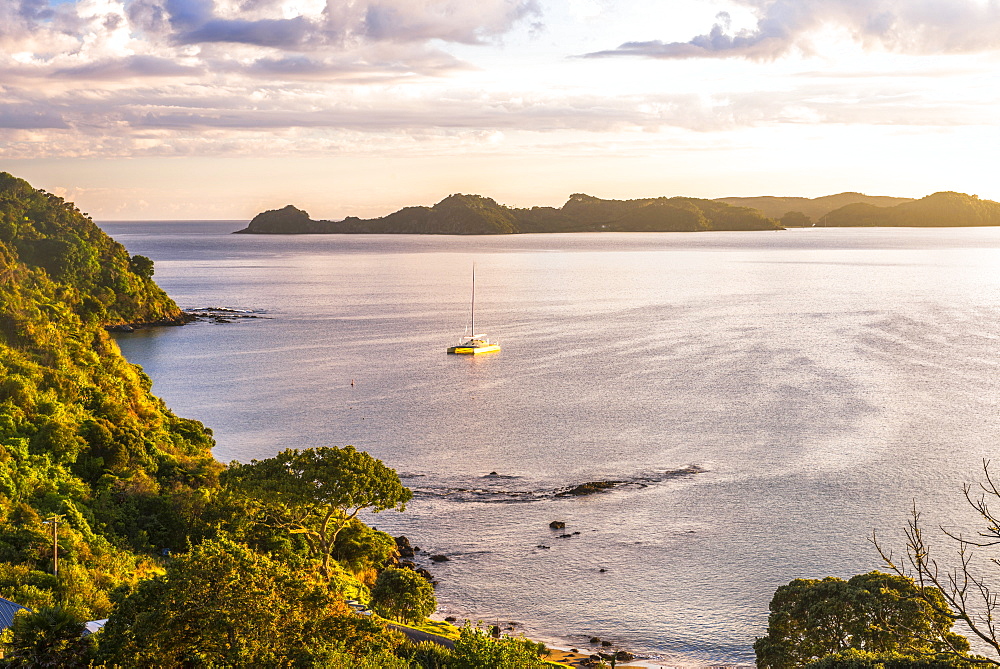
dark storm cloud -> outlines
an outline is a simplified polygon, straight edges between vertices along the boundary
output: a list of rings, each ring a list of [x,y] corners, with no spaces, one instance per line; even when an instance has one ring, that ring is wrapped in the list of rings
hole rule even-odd
[[[920,2],[901,2],[897,0],[736,0],[754,11],[759,20],[753,29],[730,32],[728,15],[722,13],[709,31],[686,42],[645,41],[627,42],[613,49],[585,54],[589,57],[633,56],[666,59],[739,57],[764,60],[780,57],[794,47],[809,49],[809,33],[825,26],[845,28],[861,43],[908,53],[962,53],[994,50],[1000,47],[1000,5],[992,0],[985,4],[972,0],[924,0]]]

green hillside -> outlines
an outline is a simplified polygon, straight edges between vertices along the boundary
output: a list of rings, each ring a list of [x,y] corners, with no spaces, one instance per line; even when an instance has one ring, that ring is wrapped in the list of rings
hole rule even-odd
[[[0,172],[0,595],[33,608],[60,601],[83,617],[98,618],[110,613],[109,590],[152,567],[145,556],[165,548],[183,548],[189,531],[184,526],[198,510],[203,489],[215,486],[221,466],[211,457],[212,434],[198,422],[179,418],[150,393],[150,378],[123,359],[104,326],[123,323],[147,323],[179,318],[180,310],[152,280],[152,262],[140,256],[132,257],[70,203]],[[42,521],[51,514],[62,514],[63,581],[51,576],[51,531]]]
[[[1000,225],[1000,203],[989,200],[981,200],[977,196],[953,192],[939,192],[914,201],[909,201],[890,207],[879,207],[861,203],[848,205],[833,211],[821,218],[819,224],[830,227],[874,226],[879,227],[959,227]]]
[[[810,225],[817,221],[823,216],[834,210],[848,205],[862,203],[879,207],[887,207],[911,201],[911,198],[900,198],[884,196],[870,196],[854,192],[846,192],[838,194],[814,198],[765,196],[751,197],[733,197],[719,198],[714,201],[758,210],[766,216],[780,220],[791,212],[798,212],[804,215],[807,220],[799,224]],[[791,225],[787,220],[782,220],[783,225]]]

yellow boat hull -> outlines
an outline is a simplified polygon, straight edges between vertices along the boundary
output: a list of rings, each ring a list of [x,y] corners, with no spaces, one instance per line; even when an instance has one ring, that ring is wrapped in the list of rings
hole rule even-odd
[[[454,354],[472,354],[472,355],[496,352],[500,351],[500,345],[490,345],[488,346],[472,347],[460,346],[456,346],[448,348],[447,352]]]

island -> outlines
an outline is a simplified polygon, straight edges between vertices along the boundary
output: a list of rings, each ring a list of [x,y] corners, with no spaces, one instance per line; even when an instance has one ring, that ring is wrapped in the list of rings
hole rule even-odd
[[[671,232],[779,230],[792,227],[955,227],[1000,225],[1000,203],[948,190],[917,199],[867,195],[851,192],[815,198],[762,196],[721,198],[712,200],[687,197],[664,197],[623,200],[607,200],[584,194],[573,194],[562,207],[512,208],[481,195],[453,194],[432,206],[411,206],[376,219],[349,217],[339,221],[313,220],[307,212],[292,205],[258,214],[238,234],[409,234],[476,235],[588,232]]]
[[[595,232],[690,232],[706,230],[775,230],[781,227],[778,222],[756,210],[711,200],[683,197],[665,197],[630,200],[606,200],[583,194],[573,194],[561,208],[546,207],[512,208],[480,195],[454,194],[430,207],[420,206],[407,207],[381,218],[367,219],[348,217],[341,221],[312,220],[306,212],[291,205],[257,215],[246,228],[237,232],[243,234],[428,234],[469,235],[535,233]]]

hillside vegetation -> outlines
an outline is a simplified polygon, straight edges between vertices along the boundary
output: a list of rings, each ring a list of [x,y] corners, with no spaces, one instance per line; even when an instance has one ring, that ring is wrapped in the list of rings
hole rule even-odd
[[[312,234],[333,233],[356,234],[499,234],[612,231],[621,232],[660,232],[718,230],[771,230],[780,228],[777,222],[753,209],[733,206],[717,201],[682,197],[627,200],[606,200],[582,194],[573,194],[561,208],[535,207],[528,209],[510,208],[484,196],[455,194],[430,207],[408,207],[381,218],[363,220],[352,216],[340,221],[312,220],[307,213],[291,206],[258,214],[241,233],[258,234]]]
[[[1000,204],[961,193],[939,192],[918,200],[846,192],[812,199],[795,197],[734,197],[711,200],[684,197],[607,200],[583,194],[573,194],[562,207],[510,208],[484,196],[455,194],[430,207],[407,207],[381,218],[367,219],[349,217],[341,221],[316,220],[292,205],[258,214],[240,234],[493,234],[593,232],[673,232],[767,230],[814,225],[840,227],[890,226],[905,227],[1000,225]]]
[[[110,324],[162,321],[179,317],[180,309],[152,282],[152,263],[141,256],[132,257],[71,204],[4,173],[0,174],[0,595],[32,608],[61,601],[84,617],[105,617],[110,611],[109,590],[153,566],[141,556],[165,548],[185,545],[184,518],[197,511],[203,488],[215,486],[220,466],[211,456],[212,434],[198,422],[179,418],[150,393],[150,378],[123,359],[104,327]],[[50,573],[52,531],[42,521],[53,513],[65,515],[61,531],[63,579],[57,582]]]
[[[879,227],[956,227],[1000,225],[1000,203],[989,200],[981,200],[977,196],[954,192],[939,192],[914,201],[905,202],[891,207],[879,207],[862,203],[847,205],[831,212],[820,219],[820,225],[835,227],[872,226]]]
[[[870,196],[855,192],[842,193],[814,198],[765,196],[751,197],[731,197],[719,198],[714,201],[731,205],[757,209],[767,216],[783,221],[783,225],[787,225],[783,220],[786,215],[793,212],[801,213],[807,220],[800,224],[810,225],[832,211],[848,205],[862,203],[879,207],[887,207],[912,201],[912,198],[901,198],[885,196]]]

